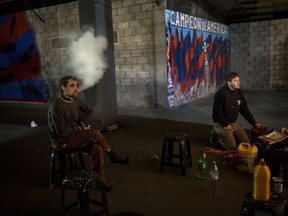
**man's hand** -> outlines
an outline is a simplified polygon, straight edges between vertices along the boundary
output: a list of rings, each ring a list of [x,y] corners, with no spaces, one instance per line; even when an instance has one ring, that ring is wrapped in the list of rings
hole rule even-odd
[[[91,129],[89,124],[87,127],[83,122],[81,122],[82,126],[82,130],[84,130]]]
[[[229,124],[228,126],[224,127],[224,129],[229,131],[232,130],[232,126]]]
[[[262,126],[260,123],[259,123],[257,123],[253,126],[258,129],[263,127]]]

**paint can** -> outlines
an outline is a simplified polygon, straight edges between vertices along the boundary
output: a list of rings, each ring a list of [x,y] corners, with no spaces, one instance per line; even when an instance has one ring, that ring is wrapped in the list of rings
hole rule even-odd
[[[283,189],[283,179],[280,177],[273,177],[272,180],[272,192],[275,193],[282,193]]]

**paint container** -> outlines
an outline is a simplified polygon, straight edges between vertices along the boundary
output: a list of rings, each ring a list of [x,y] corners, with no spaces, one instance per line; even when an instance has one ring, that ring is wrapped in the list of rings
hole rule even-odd
[[[266,164],[263,157],[261,159],[258,165],[255,166],[253,177],[253,198],[258,201],[268,201],[270,197],[270,170],[268,166]]]
[[[253,173],[254,171],[254,169],[257,164],[257,156],[258,150],[256,146],[252,144],[248,143],[242,143],[238,146],[237,150],[237,154],[236,165],[238,170],[244,172]]]
[[[271,184],[272,193],[282,193],[283,191],[283,179],[280,177],[273,177],[272,180],[272,186]]]

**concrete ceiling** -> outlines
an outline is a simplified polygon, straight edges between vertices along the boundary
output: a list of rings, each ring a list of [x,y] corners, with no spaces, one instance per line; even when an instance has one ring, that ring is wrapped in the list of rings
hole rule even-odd
[[[277,19],[288,18],[288,0],[203,0],[208,4],[220,13],[225,19],[228,24],[234,23],[245,22],[259,21]]]
[[[77,1],[75,0],[0,0],[0,15],[4,15],[6,14],[18,12],[22,11],[31,10],[39,8],[51,6],[59,4],[68,3],[68,2]]]
[[[242,22],[247,22],[268,20],[275,19],[288,18],[288,0],[202,0],[206,4],[215,12],[215,11],[225,19],[227,24]],[[38,8],[50,6],[74,1],[78,0],[0,0],[0,15],[8,14],[10,13],[28,10],[32,10]],[[158,4],[162,0],[155,0],[155,3]]]

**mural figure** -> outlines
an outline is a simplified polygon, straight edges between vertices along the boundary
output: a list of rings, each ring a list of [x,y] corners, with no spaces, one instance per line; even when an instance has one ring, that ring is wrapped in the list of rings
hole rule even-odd
[[[0,17],[0,95],[0,100],[17,101],[47,102],[49,98],[49,90],[46,82],[42,75],[41,69],[40,54],[36,43],[36,39],[34,33],[23,12],[5,15]]]
[[[171,108],[179,106],[190,102],[198,98],[211,93],[220,87],[224,81],[225,73],[228,73],[228,27],[224,25],[196,17],[191,16],[174,11],[166,10],[166,52],[167,74],[167,96],[168,106]]]
[[[209,44],[204,41],[204,43],[202,47],[205,54],[204,72],[205,76],[205,87],[207,92],[211,91],[210,90],[211,80],[210,75],[210,71],[208,59],[207,49],[209,46]]]

